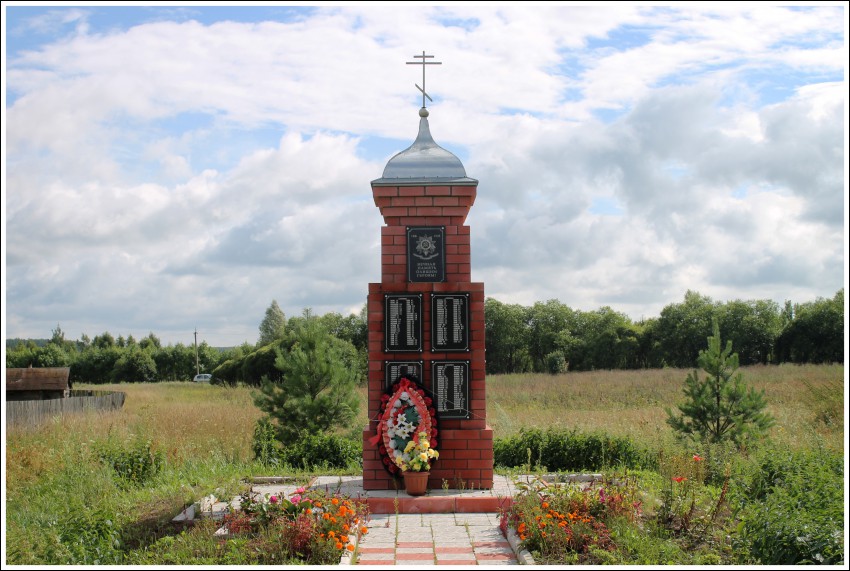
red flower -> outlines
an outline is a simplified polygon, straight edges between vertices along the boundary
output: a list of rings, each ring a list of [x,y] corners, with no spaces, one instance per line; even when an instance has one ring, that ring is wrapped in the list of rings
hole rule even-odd
[[[425,397],[424,400],[426,406],[430,407],[433,401],[432,400],[430,397]]]
[[[677,483],[682,483],[683,481],[687,481],[687,477],[684,477],[678,476],[676,477],[675,477],[670,478]]]
[[[694,461],[697,462],[701,461],[704,459],[698,455],[694,455],[693,458]]]
[[[379,447],[379,453],[382,455],[386,455],[387,453],[386,447],[382,445],[382,446]]]

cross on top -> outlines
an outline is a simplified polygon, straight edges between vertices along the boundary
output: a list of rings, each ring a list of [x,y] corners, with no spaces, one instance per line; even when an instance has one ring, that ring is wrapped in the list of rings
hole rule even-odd
[[[422,88],[418,84],[414,84],[422,94],[422,107],[425,108],[425,100],[426,96],[429,101],[433,101],[431,97],[425,92],[425,65],[441,65],[443,62],[427,61],[427,58],[433,58],[436,56],[426,54],[424,50],[421,55],[415,55],[414,58],[421,59],[421,61],[407,62],[405,63],[409,65],[422,65]]]

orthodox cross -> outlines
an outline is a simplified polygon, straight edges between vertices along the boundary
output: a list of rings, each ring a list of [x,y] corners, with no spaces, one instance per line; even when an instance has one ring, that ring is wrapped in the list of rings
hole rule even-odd
[[[430,55],[426,55],[424,50],[421,55],[416,55],[412,57],[420,59],[423,61],[405,62],[409,65],[422,65],[422,73],[423,77],[422,82],[423,84],[421,88],[418,84],[414,84],[422,94],[422,107],[425,108],[425,100],[426,96],[429,101],[433,101],[431,97],[425,92],[425,65],[441,65],[442,62],[427,61],[427,58],[433,58],[436,56]]]

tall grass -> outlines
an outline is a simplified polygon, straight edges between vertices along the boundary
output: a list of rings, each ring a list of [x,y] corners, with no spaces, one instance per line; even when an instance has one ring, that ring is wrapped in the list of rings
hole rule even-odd
[[[251,442],[254,426],[262,414],[253,404],[250,388],[176,382],[151,384],[122,384],[96,387],[128,393],[124,406],[120,411],[57,417],[36,428],[11,430],[6,433],[6,522],[7,562],[13,564],[88,564],[117,562],[116,538],[123,552],[138,550],[172,532],[169,522],[183,507],[211,493],[230,498],[243,490],[240,479],[250,475],[271,475],[272,469],[252,460]],[[682,385],[688,370],[669,369],[645,371],[602,371],[557,375],[495,375],[487,378],[487,419],[497,438],[509,437],[526,427],[575,429],[629,437],[648,447],[658,447],[673,440],[664,409],[682,401]],[[765,390],[770,412],[778,419],[770,438],[793,448],[820,447],[843,450],[843,407],[843,366],[790,366],[742,368],[746,382]],[[163,457],[162,467],[142,484],[128,486],[102,458],[104,448],[117,452],[144,450],[142,443]],[[357,440],[367,423],[365,390],[360,388],[361,408],[355,421],[340,432]],[[824,400],[830,400],[828,422],[824,421]]]
[[[633,371],[595,371],[554,375],[538,374],[491,376],[487,378],[487,420],[497,437],[511,436],[526,427],[578,429],[584,431],[602,431],[615,436],[628,436],[649,445],[672,441],[673,433],[667,425],[665,408],[673,409],[684,400],[682,388],[689,369],[659,369]],[[834,402],[843,403],[843,384],[844,368],[840,365],[782,365],[744,367],[740,369],[746,382],[757,390],[764,390],[769,411],[777,420],[769,436],[778,443],[796,448],[818,442],[838,451],[844,449],[843,406],[835,406]],[[837,408],[842,414],[831,423],[820,422],[825,394],[833,397],[832,414]]]

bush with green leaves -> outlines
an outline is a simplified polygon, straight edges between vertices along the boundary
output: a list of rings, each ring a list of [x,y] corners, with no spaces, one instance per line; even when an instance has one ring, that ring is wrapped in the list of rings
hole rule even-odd
[[[806,564],[823,564],[838,565],[844,563],[844,460],[840,455],[825,451],[795,451],[767,448],[762,450],[756,464],[733,480],[732,499],[739,522],[736,538],[736,547],[762,564],[777,565]]]
[[[153,450],[151,441],[144,441],[140,439],[128,444],[105,443],[98,446],[98,454],[101,460],[112,467],[120,483],[127,486],[139,485],[150,480],[162,469],[164,462],[164,455],[161,451]]]
[[[287,446],[282,449],[279,456],[281,463],[297,468],[303,468],[308,470],[318,468],[333,468],[344,469],[358,464],[362,458],[362,443],[333,434],[315,434],[305,436],[300,440]]]
[[[563,352],[561,351],[554,351],[546,355],[545,362],[546,369],[549,374],[555,375],[564,373],[567,371],[568,365]]]
[[[52,559],[58,563],[76,565],[97,565],[118,564],[122,562],[124,553],[121,549],[120,532],[116,524],[115,514],[111,514],[103,508],[89,509],[83,506],[77,506],[73,509],[68,508],[56,523],[59,544],[52,555]]]
[[[581,433],[576,430],[552,429],[543,430],[534,428],[522,430],[514,436],[494,439],[494,463],[499,466],[515,467],[543,468],[554,471],[599,470],[607,467],[654,468],[658,462],[649,451],[640,447],[627,437],[614,437],[599,433]]]
[[[254,459],[266,465],[277,465],[280,461],[280,447],[276,435],[276,431],[274,426],[268,417],[262,417],[256,422],[252,438],[252,449]]]

